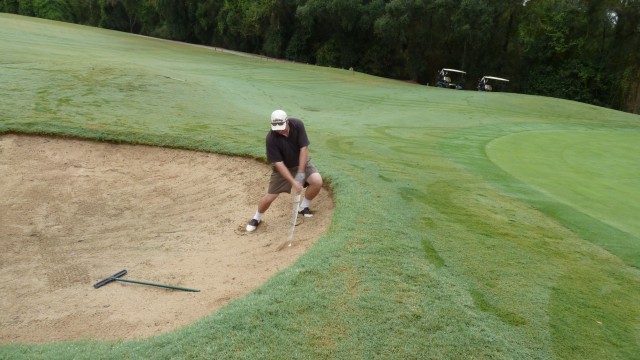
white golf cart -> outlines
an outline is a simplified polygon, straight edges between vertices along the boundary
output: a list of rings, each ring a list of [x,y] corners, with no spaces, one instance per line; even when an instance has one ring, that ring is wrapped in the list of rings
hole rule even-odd
[[[477,89],[479,91],[496,91],[502,86],[503,86],[510,81],[507,79],[491,76],[485,76],[478,82]]]
[[[466,72],[460,70],[445,68],[440,70],[438,75],[438,79],[435,86],[446,88],[461,90],[464,88],[464,80]]]

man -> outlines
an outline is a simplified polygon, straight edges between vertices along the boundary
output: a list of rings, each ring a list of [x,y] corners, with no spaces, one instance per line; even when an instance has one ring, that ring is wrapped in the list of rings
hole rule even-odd
[[[280,193],[290,193],[292,188],[299,194],[306,186],[305,196],[298,209],[299,213],[306,217],[314,216],[309,208],[310,203],[320,192],[323,182],[321,175],[310,161],[308,150],[309,142],[303,122],[296,118],[288,118],[286,112],[282,110],[275,110],[271,115],[271,130],[266,137],[266,151],[267,159],[272,165],[272,172],[267,193],[259,202],[257,211],[246,227],[246,232],[253,232],[260,224],[264,214]]]

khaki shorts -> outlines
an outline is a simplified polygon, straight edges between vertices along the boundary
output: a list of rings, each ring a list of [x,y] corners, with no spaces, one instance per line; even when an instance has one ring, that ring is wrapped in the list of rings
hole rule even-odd
[[[271,175],[269,185],[268,192],[269,194],[290,193],[292,186],[274,167]],[[305,168],[305,179],[309,177],[312,174],[318,172],[314,165],[309,161],[308,161]],[[298,167],[294,167],[292,168],[288,168],[289,172],[295,177]],[[304,187],[308,187],[308,183],[305,180]]]

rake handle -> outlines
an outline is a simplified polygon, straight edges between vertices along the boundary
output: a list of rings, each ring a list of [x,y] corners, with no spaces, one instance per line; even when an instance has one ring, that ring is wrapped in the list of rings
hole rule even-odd
[[[200,290],[196,289],[184,288],[175,286],[159,284],[140,281],[126,279],[118,278],[114,278],[113,280],[131,283],[146,285],[159,287],[171,289],[178,290],[193,292],[200,292]]]
[[[173,286],[153,283],[139,281],[120,278],[128,273],[126,269],[121,271],[94,284],[94,288],[99,288],[111,282],[115,281],[119,281],[139,284],[159,287],[177,290],[193,292],[200,292],[200,290]]]

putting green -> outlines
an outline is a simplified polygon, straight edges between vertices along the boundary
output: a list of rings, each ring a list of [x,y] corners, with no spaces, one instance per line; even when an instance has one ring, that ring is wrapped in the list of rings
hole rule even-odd
[[[635,236],[640,237],[640,191],[640,133],[636,131],[570,131],[534,131],[517,133],[495,139],[487,145],[486,151],[490,159],[497,165],[519,180],[528,184],[588,215]]]

